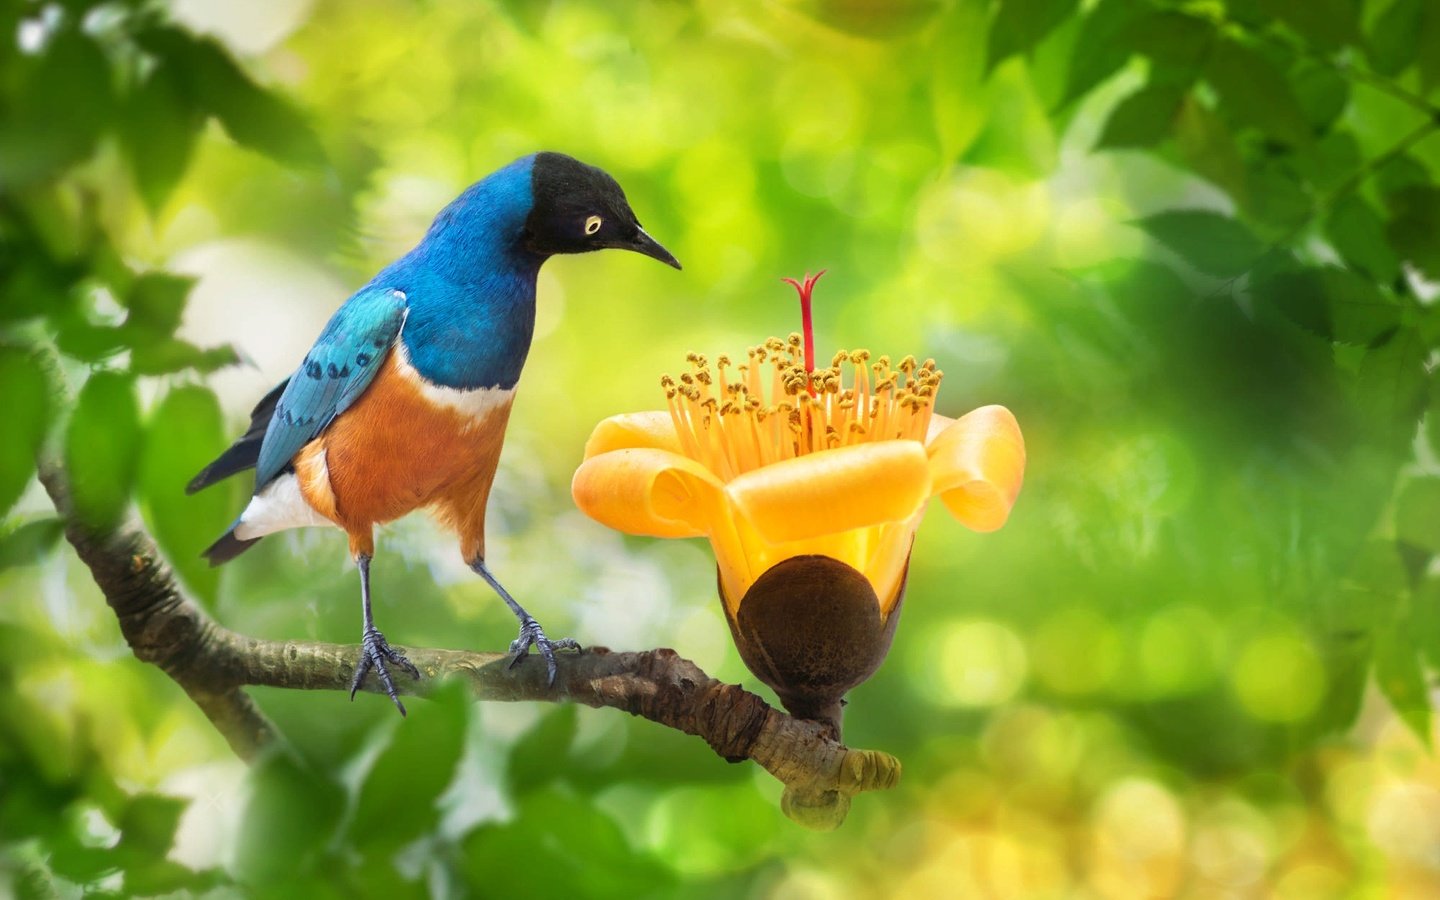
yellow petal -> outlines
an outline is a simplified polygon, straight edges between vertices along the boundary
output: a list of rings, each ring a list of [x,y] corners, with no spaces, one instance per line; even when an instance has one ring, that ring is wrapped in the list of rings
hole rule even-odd
[[[584,458],[588,459],[614,450],[632,448],[650,448],[682,453],[673,421],[667,410],[621,414],[605,419],[596,426],[585,447]]]
[[[577,505],[583,512],[605,525],[627,533],[660,537],[693,537],[708,534],[724,503],[721,483],[703,466],[685,457],[663,450],[647,448],[618,449],[589,459],[577,469],[572,484],[572,494]]]
[[[773,464],[738,476],[725,486],[726,493],[766,541],[779,543],[804,540],[866,526],[908,519],[924,506],[931,490],[925,450],[917,440],[892,440],[830,449]]]
[[[955,421],[935,437],[927,448],[934,492],[960,522],[977,531],[994,531],[1005,523],[1022,485],[1026,458],[1023,436],[1013,415],[1004,406],[992,405],[977,409]]]

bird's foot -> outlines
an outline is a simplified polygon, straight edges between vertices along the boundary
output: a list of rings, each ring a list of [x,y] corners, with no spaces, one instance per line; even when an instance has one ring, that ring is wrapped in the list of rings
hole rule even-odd
[[[353,677],[350,695],[352,700],[364,681],[366,675],[373,668],[389,696],[402,715],[406,715],[405,707],[399,698],[397,690],[386,663],[392,663],[416,679],[421,678],[418,669],[402,654],[392,648],[381,633],[372,627],[364,631],[362,642],[362,651]]]
[[[535,645],[546,662],[548,677],[548,684],[553,685],[556,679],[558,669],[555,654],[556,650],[570,649],[577,650],[582,649],[576,640],[569,638],[551,641],[545,634],[538,621],[526,614],[521,620],[519,635],[516,640],[512,641],[509,648],[514,657],[510,664],[512,668],[528,656],[530,647]]]

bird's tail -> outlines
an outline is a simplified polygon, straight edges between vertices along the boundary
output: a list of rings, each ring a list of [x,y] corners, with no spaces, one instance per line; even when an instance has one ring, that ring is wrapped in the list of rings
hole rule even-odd
[[[269,392],[256,406],[252,412],[250,426],[245,434],[237,440],[219,457],[194,477],[187,486],[186,493],[192,494],[236,473],[256,466],[265,434],[276,408],[279,398],[288,384],[288,379]]]
[[[218,566],[235,558],[247,550],[261,539],[260,537],[245,539],[238,538],[234,533],[240,523],[238,519],[221,537],[202,553],[212,567]]]

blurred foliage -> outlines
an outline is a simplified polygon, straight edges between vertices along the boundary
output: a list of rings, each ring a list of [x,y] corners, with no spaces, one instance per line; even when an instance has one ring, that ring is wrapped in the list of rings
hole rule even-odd
[[[1294,897],[1440,893],[1440,768],[1429,754],[1440,643],[1440,386],[1433,374],[1440,322],[1440,7],[1424,0],[1003,0],[410,3],[406,0],[232,4],[18,0],[0,15],[0,390],[6,398],[0,494],[0,894],[239,892],[278,896],[547,895],[840,896],[947,894],[1132,897],[1235,892]],[[447,690],[400,722],[384,704],[257,690],[291,743],[241,778],[220,739],[163,675],[133,661],[33,483],[35,451],[48,430],[73,471],[78,508],[102,526],[137,508],[189,589],[232,628],[275,637],[354,639],[355,586],[333,534],[272,539],[220,575],[194,558],[241,505],[241,485],[184,498],[183,485],[314,336],[302,328],[344,297],[308,294],[316,284],[357,285],[414,241],[435,211],[472,179],[542,146],[565,150],[614,172],[649,228],[687,264],[683,276],[614,253],[546,266],[536,344],[492,505],[493,551],[506,581],[557,632],[589,642],[672,645],[723,678],[744,679],[713,597],[713,567],[697,550],[611,536],[572,513],[565,487],[591,424],[656,402],[655,379],[690,350],[733,353],[794,325],[778,276],[829,266],[817,313],[822,343],[936,357],[948,373],[942,413],[1000,401],[1017,412],[1031,449],[1030,480],[1005,531],[976,537],[937,516],[920,533],[901,635],[887,667],[852,696],[846,738],[902,757],[906,782],[889,795],[863,797],[836,835],[800,834],[778,814],[778,788],[748,767],[725,767],[698,742],[607,711],[478,707]],[[376,567],[377,616],[401,643],[499,645],[512,624],[424,525],[387,532]],[[70,390],[52,384],[31,353],[39,341],[59,349]],[[275,350],[280,368],[235,368]]]

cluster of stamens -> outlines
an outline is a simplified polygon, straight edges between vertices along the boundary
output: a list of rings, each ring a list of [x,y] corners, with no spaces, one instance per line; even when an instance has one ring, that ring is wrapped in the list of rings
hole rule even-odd
[[[755,468],[814,452],[866,442],[899,439],[924,441],[942,375],[932,359],[919,363],[909,355],[893,366],[888,355],[871,362],[869,351],[838,352],[828,368],[806,369],[802,336],[796,332],[784,340],[773,338],[747,351],[747,361],[733,367],[729,356],[718,356],[713,367],[705,356],[693,353],[686,355],[692,369],[676,378],[666,375],[660,380],[677,433],[686,454],[726,480]]]

